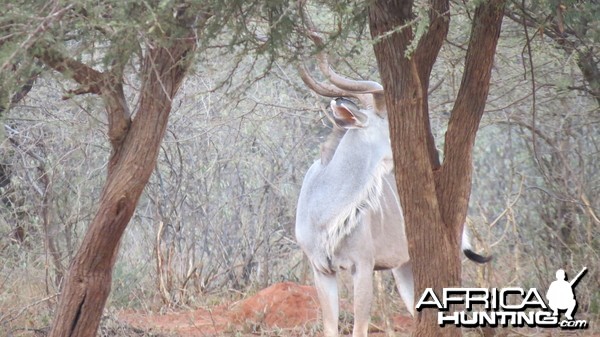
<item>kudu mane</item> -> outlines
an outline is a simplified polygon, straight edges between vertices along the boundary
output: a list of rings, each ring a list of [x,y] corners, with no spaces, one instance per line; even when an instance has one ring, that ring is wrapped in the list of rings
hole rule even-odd
[[[381,205],[383,193],[383,179],[384,175],[390,172],[391,168],[383,162],[376,166],[376,167],[369,180],[357,195],[356,198],[342,209],[332,222],[332,226],[327,228],[327,235],[326,250],[329,257],[333,258],[337,249],[341,244],[344,238],[354,231],[361,221],[363,216],[369,212],[374,212],[381,215],[382,210]]]

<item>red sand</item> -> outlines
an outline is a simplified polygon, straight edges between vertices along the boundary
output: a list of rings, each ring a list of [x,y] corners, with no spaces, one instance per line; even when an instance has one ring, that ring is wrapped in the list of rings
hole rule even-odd
[[[233,303],[219,306],[209,309],[199,309],[192,311],[165,313],[167,314],[140,313],[126,310],[119,314],[119,320],[135,328],[148,332],[165,333],[188,337],[207,336],[231,332],[254,333],[267,330],[276,329],[310,328],[318,324],[320,319],[317,295],[314,287],[300,285],[289,282],[275,284],[262,290],[252,297]],[[409,331],[412,324],[412,318],[399,316],[394,318],[395,327],[404,331]]]

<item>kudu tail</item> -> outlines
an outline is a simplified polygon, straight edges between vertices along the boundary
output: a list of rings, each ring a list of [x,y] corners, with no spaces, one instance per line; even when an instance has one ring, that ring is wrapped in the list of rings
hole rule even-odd
[[[477,263],[483,264],[488,262],[492,260],[494,256],[484,256],[476,253],[470,249],[463,249],[463,252],[467,258]]]
[[[483,264],[488,262],[492,260],[493,256],[485,256],[478,254],[473,251],[471,246],[470,241],[469,233],[466,227],[463,230],[461,247],[463,252],[467,258],[477,263]]]

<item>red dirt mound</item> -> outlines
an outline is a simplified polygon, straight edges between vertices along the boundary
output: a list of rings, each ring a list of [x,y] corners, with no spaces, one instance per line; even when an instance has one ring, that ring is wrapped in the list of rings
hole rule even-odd
[[[316,291],[313,287],[300,285],[289,282],[285,282],[276,284],[261,291],[255,295],[247,299],[241,301],[233,305],[231,317],[235,323],[251,323],[264,325],[270,328],[276,327],[283,328],[290,328],[304,325],[307,323],[316,323],[319,310],[319,306]]]
[[[319,308],[316,291],[313,287],[300,285],[289,282],[276,284],[263,290],[251,297],[232,304],[219,306],[209,310],[201,309],[185,312],[174,312],[163,314],[142,313],[130,311],[124,311],[120,313],[119,320],[133,327],[144,331],[153,332],[174,333],[179,336],[184,336],[188,337],[213,335],[228,331],[242,331],[257,327],[266,328],[292,328],[317,323]]]

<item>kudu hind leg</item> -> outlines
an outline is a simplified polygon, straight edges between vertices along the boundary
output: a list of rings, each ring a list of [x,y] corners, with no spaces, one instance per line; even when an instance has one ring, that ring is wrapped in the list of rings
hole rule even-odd
[[[397,287],[401,297],[410,313],[414,316],[414,282],[412,270],[412,266],[411,262],[407,262],[399,267],[392,269],[392,273],[394,277]]]
[[[324,274],[314,269],[314,275],[315,283],[322,312],[324,335],[326,337],[338,337],[338,331],[339,307],[338,300],[338,290],[337,281],[335,273],[329,274]]]

